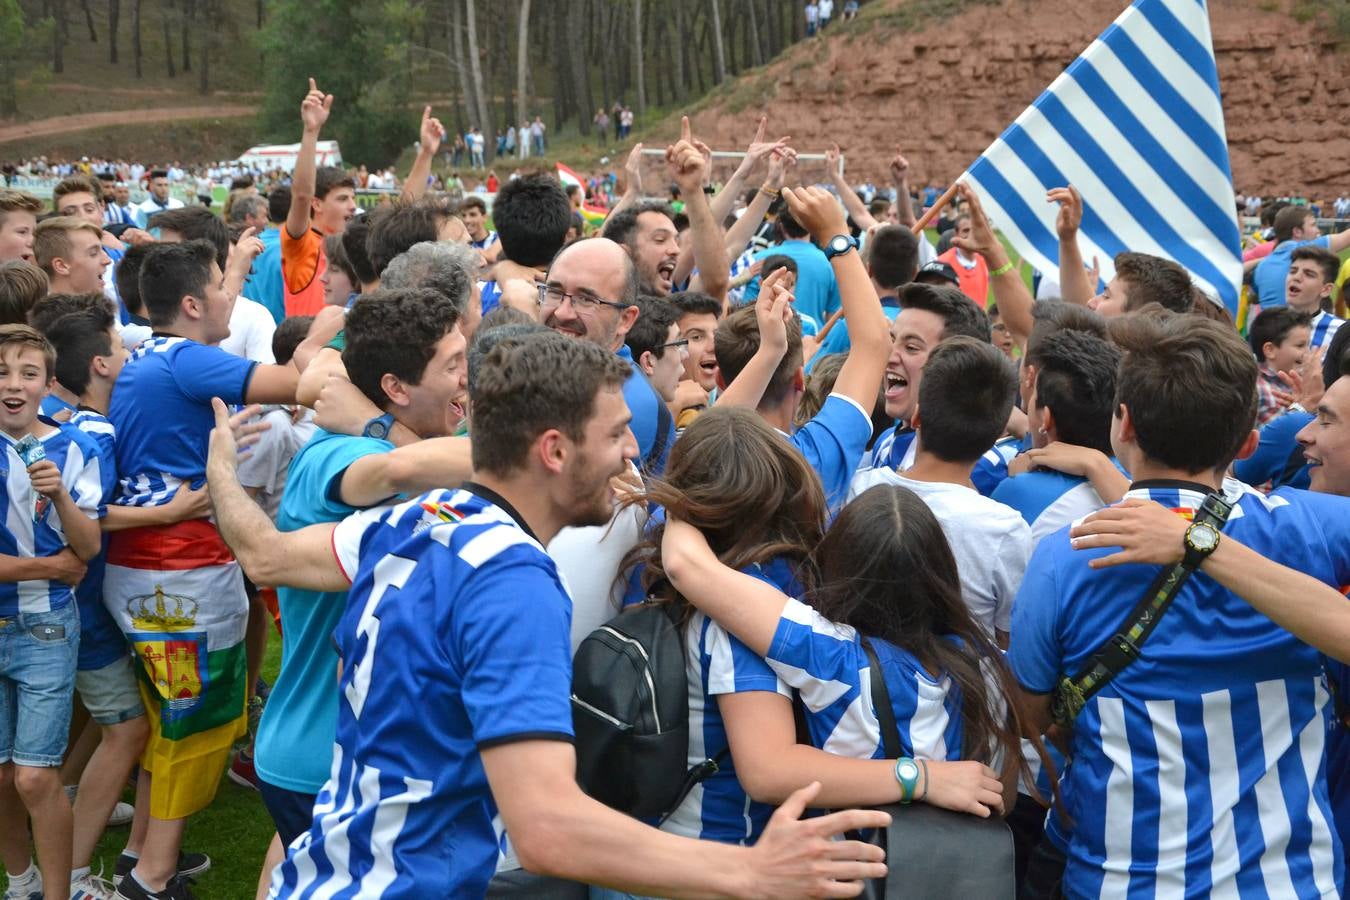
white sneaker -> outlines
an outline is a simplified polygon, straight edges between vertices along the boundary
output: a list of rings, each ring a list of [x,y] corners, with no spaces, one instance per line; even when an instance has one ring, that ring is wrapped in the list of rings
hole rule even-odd
[[[70,900],[111,900],[115,892],[114,886],[108,881],[100,876],[90,872],[71,882]]]
[[[16,887],[14,879],[10,877],[8,886],[3,896],[3,900],[42,900],[44,894],[42,880],[39,872],[35,872],[34,877],[26,882],[20,887]]]
[[[120,827],[129,824],[134,816],[134,807],[128,803],[120,801],[114,806],[107,823],[108,827]],[[63,788],[69,801],[73,806],[77,797],[78,785],[67,785]]]

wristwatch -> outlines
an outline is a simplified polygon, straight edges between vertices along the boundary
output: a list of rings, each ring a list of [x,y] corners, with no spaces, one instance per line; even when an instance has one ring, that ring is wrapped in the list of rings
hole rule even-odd
[[[840,234],[830,239],[825,245],[824,252],[827,259],[832,259],[849,251],[858,248],[859,242],[856,238],[845,234]]]
[[[1185,552],[1182,562],[1183,567],[1192,570],[1196,569],[1211,554],[1216,550],[1220,540],[1220,531],[1207,521],[1196,521],[1188,526],[1184,536]]]
[[[902,757],[896,761],[894,772],[895,776],[901,787],[902,791],[901,803],[907,805],[913,801],[917,787],[920,773],[919,767],[913,758]]]
[[[366,423],[362,432],[363,437],[372,438],[380,440],[386,439],[395,422],[394,416],[390,413],[386,413],[370,420]]]

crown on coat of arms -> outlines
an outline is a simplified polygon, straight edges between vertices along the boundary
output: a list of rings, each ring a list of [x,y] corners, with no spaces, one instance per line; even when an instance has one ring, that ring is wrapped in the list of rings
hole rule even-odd
[[[196,600],[176,595],[167,595],[161,585],[157,584],[153,595],[145,595],[131,598],[126,608],[134,628],[141,631],[165,631],[178,630],[195,625],[195,619],[199,606]],[[153,599],[153,610],[149,609],[148,602]],[[172,601],[173,611],[169,612],[169,605],[168,601]]]

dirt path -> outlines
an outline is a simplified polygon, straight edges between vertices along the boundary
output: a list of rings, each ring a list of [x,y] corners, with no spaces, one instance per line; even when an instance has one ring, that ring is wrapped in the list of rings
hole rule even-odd
[[[235,105],[179,107],[112,111],[53,117],[35,121],[0,127],[0,143],[42,136],[61,134],[108,126],[149,124],[185,120],[212,118],[234,118],[254,115],[257,111],[256,107]]]

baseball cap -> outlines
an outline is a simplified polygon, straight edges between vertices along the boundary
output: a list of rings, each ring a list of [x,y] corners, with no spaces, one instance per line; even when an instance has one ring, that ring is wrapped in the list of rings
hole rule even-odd
[[[948,263],[936,259],[921,266],[914,278],[914,282],[934,284],[946,282],[959,287],[960,282],[955,269]]]

